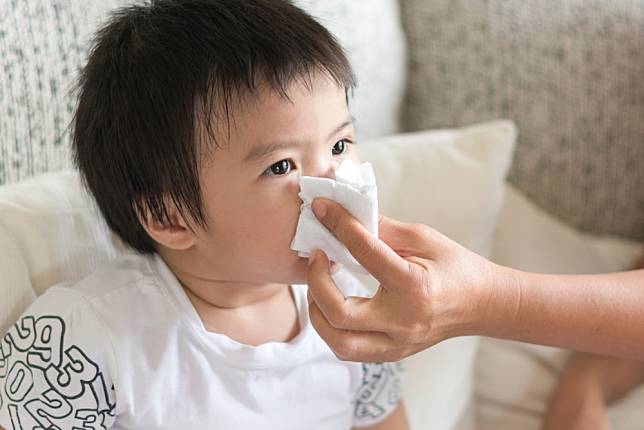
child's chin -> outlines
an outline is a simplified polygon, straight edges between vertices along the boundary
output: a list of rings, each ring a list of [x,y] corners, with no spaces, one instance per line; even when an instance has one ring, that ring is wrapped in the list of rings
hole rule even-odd
[[[304,257],[298,257],[297,263],[294,265],[294,269],[292,275],[292,280],[289,282],[292,284],[306,284],[307,282],[308,262],[308,258]]]
[[[309,262],[307,257],[297,257],[297,261],[293,268],[292,273],[290,273],[290,280],[284,283],[297,284],[307,284],[307,276],[308,272]],[[341,264],[335,262],[331,262],[330,267],[330,273],[334,274],[343,267]]]
[[[307,284],[308,262],[308,258],[304,257],[298,257],[298,261],[295,267],[292,280],[288,283],[295,284]],[[336,273],[343,268],[342,264],[331,261],[330,266],[330,273],[334,275]]]

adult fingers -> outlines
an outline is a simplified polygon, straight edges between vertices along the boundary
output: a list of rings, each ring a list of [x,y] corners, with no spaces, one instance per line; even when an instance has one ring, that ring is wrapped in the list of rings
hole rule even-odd
[[[364,226],[336,202],[325,199],[315,199],[312,205],[312,209],[319,220],[339,241],[343,243],[360,264],[379,281],[389,289],[403,288],[408,281],[409,263],[401,257],[385,243],[372,235]]]
[[[307,283],[309,287],[309,293],[317,304],[324,316],[333,327],[341,329],[360,330],[387,330],[387,323],[379,317],[381,313],[376,310],[377,304],[375,300],[361,297],[345,297],[336,285],[329,271],[329,260],[323,251],[314,250],[311,256],[307,277]]]
[[[435,254],[435,250],[443,243],[444,237],[438,232],[423,224],[405,223],[383,216],[382,215],[379,224],[379,238],[388,245],[398,254],[403,257],[412,256],[424,258],[430,258]]]
[[[309,313],[311,322],[318,333],[331,349],[340,359],[345,361],[368,362],[387,362],[396,361],[410,354],[408,346],[402,346],[398,344],[386,334],[379,332],[354,331],[335,328],[331,325],[314,301],[309,306]]]

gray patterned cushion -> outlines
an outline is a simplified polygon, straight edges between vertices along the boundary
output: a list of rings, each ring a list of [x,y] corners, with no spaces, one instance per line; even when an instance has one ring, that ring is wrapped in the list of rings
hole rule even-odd
[[[527,2],[522,0],[401,0],[403,23],[407,32],[410,54],[410,75],[404,127],[411,130],[461,125],[491,118],[508,117],[518,122],[519,140],[510,180],[547,210],[586,230],[644,239],[644,63],[644,2],[637,0],[548,0]]]
[[[67,0],[5,0],[0,3],[0,100],[0,184],[17,181],[37,173],[64,168],[71,165],[69,154],[69,126],[76,103],[71,93],[77,74],[85,59],[91,32],[108,8],[113,6],[116,0],[71,1]]]

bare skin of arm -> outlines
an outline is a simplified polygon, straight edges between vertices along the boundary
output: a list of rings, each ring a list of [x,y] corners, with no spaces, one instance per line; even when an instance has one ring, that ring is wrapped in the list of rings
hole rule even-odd
[[[480,303],[483,308],[473,323],[472,330],[478,334],[533,343],[556,346],[579,351],[644,360],[644,305],[644,269],[613,274],[568,276],[535,274],[512,271],[508,276],[514,279],[505,284],[493,285]]]
[[[561,376],[560,380],[551,397],[549,407],[544,420],[544,430],[572,429],[588,429],[607,430],[610,426],[607,417],[607,407],[627,395],[634,389],[644,383],[644,362],[590,354],[577,353],[571,359]],[[644,268],[644,258],[633,268],[638,269]]]
[[[425,349],[447,338],[468,335],[479,335],[561,347],[580,351],[633,359],[644,359],[644,270],[598,275],[563,276],[528,273],[497,265],[466,249],[427,226],[403,223],[383,217],[380,224],[380,238],[373,237],[339,205],[329,200],[317,199],[312,206],[317,217],[349,250],[354,256],[381,284],[373,299],[344,297],[334,284],[329,272],[329,263],[324,253],[316,251],[311,258],[308,277],[311,319],[319,333],[341,359],[359,361],[394,361]]]

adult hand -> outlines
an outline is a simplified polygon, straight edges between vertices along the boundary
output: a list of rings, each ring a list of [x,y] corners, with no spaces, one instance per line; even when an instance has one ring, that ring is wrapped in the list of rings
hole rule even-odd
[[[340,359],[351,361],[395,361],[429,347],[447,338],[469,334],[468,329],[475,309],[481,305],[479,291],[491,283],[498,267],[461,246],[425,225],[403,223],[382,216],[379,226],[379,239],[373,236],[341,206],[331,200],[315,199],[312,209],[318,218],[348,249],[362,266],[380,282],[380,287],[372,298],[345,297],[334,283],[329,270],[329,260],[322,251],[316,250],[311,257],[308,274],[310,319],[317,331]]]

